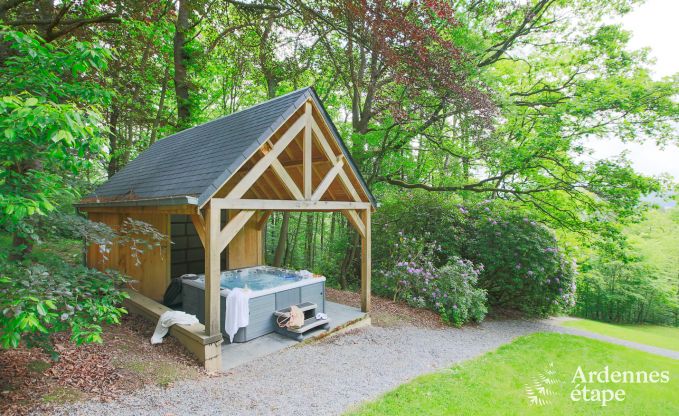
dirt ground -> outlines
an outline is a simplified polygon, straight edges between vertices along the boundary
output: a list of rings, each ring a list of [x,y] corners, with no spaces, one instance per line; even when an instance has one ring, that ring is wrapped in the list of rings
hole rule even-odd
[[[400,301],[395,302],[389,299],[373,296],[371,297],[371,309],[370,314],[372,325],[383,327],[388,327],[406,325],[411,325],[432,328],[441,328],[445,326],[438,314],[430,310],[413,308]],[[330,301],[356,307],[360,307],[360,293],[346,291],[330,288],[326,288],[326,298]]]
[[[0,351],[0,414],[6,415],[25,414],[31,411],[44,411],[55,405],[91,398],[107,401],[127,392],[152,384],[167,386],[180,379],[197,379],[205,376],[195,359],[186,352],[176,339],[167,336],[162,344],[151,346],[150,341],[155,325],[138,317],[126,316],[121,325],[113,325],[106,328],[103,337],[105,343],[86,345],[78,347],[71,343],[66,335],[55,335],[55,348],[59,355],[58,361],[53,361],[50,356],[39,350],[22,348]]]

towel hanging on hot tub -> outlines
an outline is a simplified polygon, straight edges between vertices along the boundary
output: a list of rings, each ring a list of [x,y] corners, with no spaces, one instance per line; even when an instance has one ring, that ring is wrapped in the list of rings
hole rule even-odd
[[[230,342],[233,342],[233,338],[239,329],[249,325],[249,303],[250,289],[235,288],[230,290],[226,298],[225,305],[225,317],[224,328],[227,335],[229,336]]]

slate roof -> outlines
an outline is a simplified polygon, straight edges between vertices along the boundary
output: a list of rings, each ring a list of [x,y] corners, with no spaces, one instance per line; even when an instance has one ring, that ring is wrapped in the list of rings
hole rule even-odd
[[[270,100],[221,118],[184,130],[156,142],[84,199],[79,205],[120,205],[137,201],[173,203],[180,200],[184,203],[194,203],[201,207],[214,193],[284,122],[298,108],[309,98],[313,99],[335,135],[346,157],[374,206],[375,201],[349,154],[336,129],[313,88],[307,87]]]

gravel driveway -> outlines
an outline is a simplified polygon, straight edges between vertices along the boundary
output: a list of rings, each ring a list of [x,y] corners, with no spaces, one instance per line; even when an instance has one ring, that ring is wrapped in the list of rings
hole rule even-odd
[[[436,370],[479,355],[528,333],[553,330],[549,325],[537,321],[504,320],[488,321],[477,327],[435,329],[411,326],[385,327],[372,326],[329,338],[313,343],[287,349],[236,368],[222,376],[193,381],[178,382],[168,389],[149,387],[111,403],[88,402],[75,404],[60,409],[58,413],[92,415],[205,415],[209,414],[230,415],[275,415],[284,414],[307,415],[334,415],[392,389],[418,375]]]

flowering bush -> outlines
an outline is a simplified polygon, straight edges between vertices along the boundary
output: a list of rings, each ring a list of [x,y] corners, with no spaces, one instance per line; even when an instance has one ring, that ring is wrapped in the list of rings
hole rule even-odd
[[[410,259],[402,253],[395,257],[395,244],[401,237],[399,230],[410,236],[417,236],[425,241],[437,241],[428,259],[438,269],[447,264],[454,264],[459,257],[484,266],[478,277],[478,287],[485,289],[489,306],[518,310],[530,315],[546,315],[551,313],[568,311],[575,303],[575,264],[559,247],[555,235],[549,228],[533,219],[529,214],[519,211],[509,202],[496,199],[476,202],[458,200],[438,194],[412,191],[388,193],[381,201],[381,206],[375,216],[374,229],[379,231],[376,235],[373,253],[375,263],[390,271],[395,258]]]
[[[470,321],[481,322],[485,316],[487,309],[485,304],[486,295],[484,290],[476,288],[477,279],[484,267],[476,267],[472,262],[458,258],[452,258],[449,264],[439,268],[434,266],[433,259],[441,248],[435,242],[427,244],[423,240],[407,237],[400,233],[400,239],[394,246],[392,267],[387,268],[376,275],[375,291],[380,294],[404,300],[411,306],[430,309],[436,311],[446,323],[458,326]]]
[[[460,207],[466,217],[459,252],[467,258],[484,264],[485,268],[479,279],[479,285],[487,290],[492,305],[520,310],[530,315],[546,315],[570,309],[575,305],[575,282],[576,268],[575,261],[566,256],[558,246],[556,237],[547,227],[505,206],[486,201],[476,205]]]

